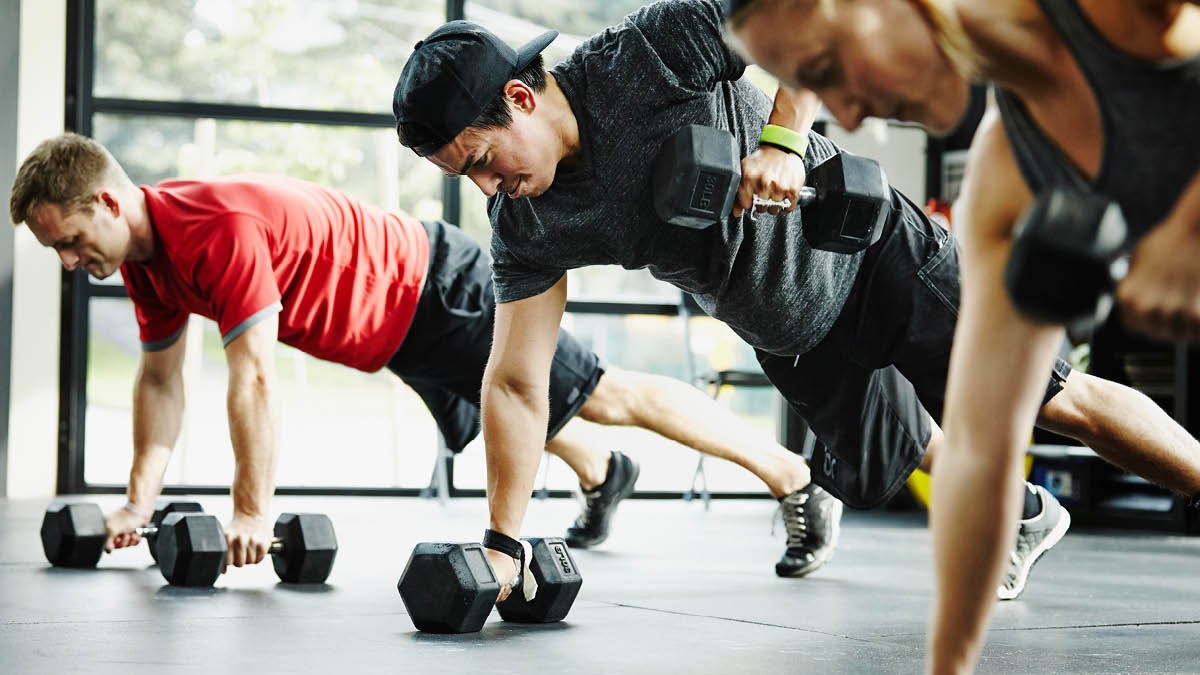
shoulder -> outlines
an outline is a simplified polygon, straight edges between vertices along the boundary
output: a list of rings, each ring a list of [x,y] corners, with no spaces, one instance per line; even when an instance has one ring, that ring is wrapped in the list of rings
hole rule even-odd
[[[1032,200],[1032,196],[1018,167],[997,108],[992,104],[982,120],[969,151],[962,192],[955,206],[956,216],[955,221],[969,223],[962,231],[963,244],[1010,239],[1015,222]]]
[[[1065,59],[1070,57],[1054,28],[1035,0],[958,0],[954,5],[963,28],[981,60],[985,77],[1012,85],[1043,79]]]

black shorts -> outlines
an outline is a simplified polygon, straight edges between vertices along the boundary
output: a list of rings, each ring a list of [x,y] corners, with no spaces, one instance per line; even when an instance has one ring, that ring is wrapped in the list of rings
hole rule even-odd
[[[421,396],[437,423],[448,447],[457,453],[481,432],[479,411],[482,379],[490,351],[494,329],[495,310],[490,257],[476,242],[458,228],[441,221],[424,222],[430,243],[430,263],[427,278],[410,328],[401,346],[386,366]],[[604,370],[599,358],[561,328],[550,376],[550,409],[547,439],[551,438],[574,416],[594,390]]]
[[[892,497],[921,463],[931,435],[930,420],[942,417],[950,354],[960,299],[959,253],[955,239],[946,230],[927,219],[906,199],[901,218],[868,250],[846,304],[827,336],[815,348],[796,358],[757,352],[764,372],[817,436],[812,461],[813,480],[851,507],[872,508]],[[1071,367],[1059,359],[1050,378],[1044,402],[1060,391]]]

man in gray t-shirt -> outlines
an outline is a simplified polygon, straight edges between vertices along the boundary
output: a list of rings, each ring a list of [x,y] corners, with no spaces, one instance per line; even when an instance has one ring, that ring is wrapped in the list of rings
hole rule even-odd
[[[584,43],[547,75],[535,55],[550,42],[545,36],[516,52],[475,23],[451,21],[419,43],[398,81],[393,103],[400,141],[450,174],[465,175],[490,197],[496,298],[496,331],[481,399],[488,460],[491,519],[489,558],[504,583],[516,575],[503,539],[519,533],[538,461],[536,430],[545,426],[547,368],[566,301],[566,270],[601,263],[643,269],[695,296],[706,312],[724,321],[755,348],[765,373],[817,435],[812,480],[851,506],[867,508],[887,500],[938,448],[946,375],[959,295],[958,258],[953,238],[898,192],[892,192],[895,213],[876,244],[854,255],[815,251],[806,243],[799,211],[750,218],[751,196],[795,198],[807,170],[840,150],[810,129],[817,107],[811,95],[781,88],[773,102],[741,78],[746,65],[721,40],[721,4],[716,0],[667,0],[644,8]],[[705,230],[682,229],[660,221],[653,208],[651,168],[662,142],[688,123],[731,130],[745,155],[742,183],[733,215]],[[1129,442],[1111,439],[1120,423],[1120,387],[1075,372],[1060,362],[1050,380],[1039,422],[1091,444]],[[826,555],[837,535],[831,498],[816,486],[807,486],[799,514],[830,529],[823,547],[802,555]],[[1057,525],[1038,555],[1061,538],[1070,519],[1048,492],[1028,488],[1024,517],[1053,513]],[[760,146],[760,134],[767,123],[792,129],[807,139],[807,149]],[[1026,564],[1008,594],[1011,598],[1024,587]]]

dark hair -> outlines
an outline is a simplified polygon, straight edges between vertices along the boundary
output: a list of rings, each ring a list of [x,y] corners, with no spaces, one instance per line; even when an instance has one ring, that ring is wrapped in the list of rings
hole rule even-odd
[[[477,129],[506,128],[512,123],[512,115],[505,95],[502,91],[490,101],[467,127]],[[511,78],[522,82],[528,86],[536,93],[541,93],[546,89],[547,77],[543,57],[539,54],[524,68]],[[419,123],[397,123],[397,132],[400,143],[406,147],[415,148],[425,144],[436,138],[425,124]]]
[[[512,122],[512,116],[506,96],[502,91],[488,103],[474,121],[469,124],[467,128],[480,129],[507,128]],[[511,78],[521,81],[536,93],[541,93],[545,90],[547,82],[547,74],[544,67],[543,57],[540,53],[530,64],[516,74]]]

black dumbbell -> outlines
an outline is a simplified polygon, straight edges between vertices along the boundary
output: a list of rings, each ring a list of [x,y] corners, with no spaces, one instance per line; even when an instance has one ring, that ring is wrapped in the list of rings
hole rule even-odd
[[[217,518],[192,514],[170,514],[164,520],[159,532],[159,569],[170,584],[188,586],[212,586],[224,569],[227,550],[224,533]],[[279,517],[274,526],[274,538],[269,549],[275,571],[280,580],[289,583],[323,583],[331,572],[338,548],[334,529],[328,517],[322,514],[301,514],[285,513]]]
[[[498,597],[500,588],[480,544],[426,543],[416,545],[397,586],[413,624],[421,631],[443,633],[477,632],[481,629]],[[547,623],[562,620],[568,613],[581,587],[582,578],[565,542],[560,538],[527,538],[532,548],[530,570],[538,584],[536,597],[530,601],[525,599],[520,588],[514,589],[508,598],[496,607],[505,621],[532,623]]]
[[[1112,292],[1127,270],[1128,229],[1121,208],[1109,198],[1065,188],[1055,188],[1038,195],[1017,224],[1005,273],[1005,285],[1016,309],[1031,319],[1066,325],[1075,335],[1085,335],[1106,318],[1113,304]]]
[[[79,503],[69,504],[57,503],[50,506],[45,513],[40,533],[46,558],[55,566],[80,567],[94,567],[102,556],[107,535],[104,513],[95,503]],[[156,538],[158,528],[169,513],[178,512],[203,512],[200,504],[188,501],[166,501],[159,504],[152,516],[150,526],[136,529],[136,533],[145,538],[153,558],[157,563]]]
[[[728,131],[700,125],[690,125],[681,129],[663,145],[655,161],[653,172],[654,206],[659,217],[671,224],[697,229],[706,228],[726,218],[732,210],[741,180],[741,158],[736,140]],[[874,160],[842,152],[831,157],[809,171],[798,201],[802,211],[804,237],[814,249],[846,253],[861,251],[878,241],[888,220],[893,216],[892,194],[883,168]],[[788,201],[776,203],[756,198],[756,204],[788,207]]]

